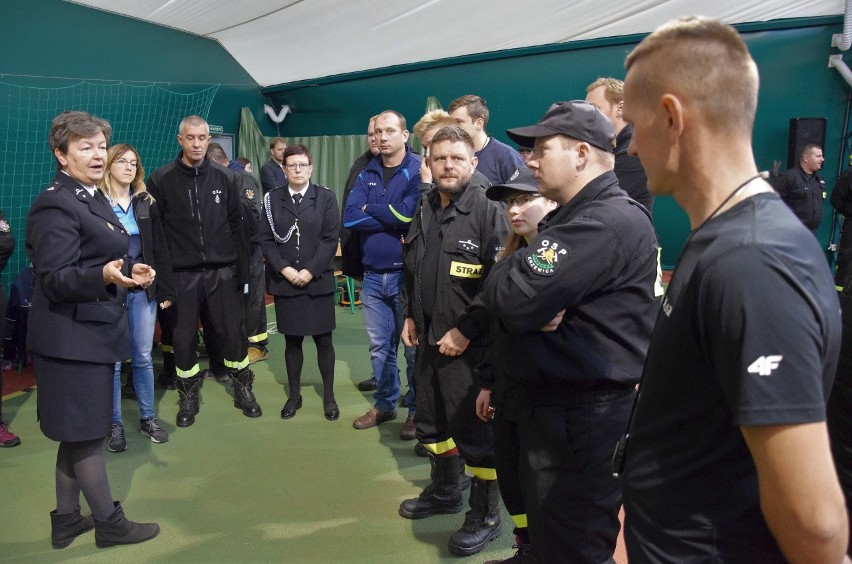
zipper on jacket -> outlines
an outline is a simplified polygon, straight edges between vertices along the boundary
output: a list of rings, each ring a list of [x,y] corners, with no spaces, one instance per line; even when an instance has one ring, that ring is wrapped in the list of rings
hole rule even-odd
[[[201,218],[200,205],[200,201],[198,195],[198,168],[195,169],[194,186],[194,190],[196,206],[196,216],[199,234],[199,240],[201,248],[201,252],[202,264],[207,262],[204,249],[205,249],[205,245],[203,231],[203,226]]]

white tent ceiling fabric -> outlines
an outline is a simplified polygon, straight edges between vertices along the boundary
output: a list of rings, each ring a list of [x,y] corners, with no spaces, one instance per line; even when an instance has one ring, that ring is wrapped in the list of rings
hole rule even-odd
[[[734,24],[792,18],[840,15],[844,9],[844,0],[648,0],[605,2],[598,0],[535,0],[525,3],[511,0],[299,0],[66,0],[74,3],[215,39],[239,62],[260,86],[270,86],[392,66],[503,50],[650,32],[665,21],[682,15],[701,14]]]

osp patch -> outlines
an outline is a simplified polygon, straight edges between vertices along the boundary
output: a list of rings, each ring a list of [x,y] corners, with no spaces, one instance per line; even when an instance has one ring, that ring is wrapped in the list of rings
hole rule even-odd
[[[559,243],[548,239],[544,239],[534,253],[526,257],[526,261],[531,270],[538,274],[548,276],[552,275],[556,272],[560,258],[566,256],[569,252]]]

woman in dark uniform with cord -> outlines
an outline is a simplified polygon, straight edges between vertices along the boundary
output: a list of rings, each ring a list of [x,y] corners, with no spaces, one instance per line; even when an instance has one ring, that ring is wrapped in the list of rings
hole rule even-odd
[[[156,275],[150,266],[138,262],[129,273],[124,263],[129,237],[107,201],[95,186],[103,177],[111,128],[108,122],[80,111],[67,111],[54,118],[49,136],[49,146],[59,166],[53,182],[38,196],[31,207],[26,226],[26,251],[33,265],[36,280],[28,326],[28,347],[32,353],[38,389],[38,409],[41,430],[49,439],[59,442],[55,474],[57,508],[51,514],[53,548],[65,548],[79,535],[95,527],[95,541],[98,548],[146,541],[159,534],[159,525],[134,523],[125,518],[120,504],[113,501],[106,471],[104,440],[109,433],[112,413],[113,373],[114,364],[130,355],[127,316],[125,307],[127,287],[148,287]],[[78,500],[82,491],[92,512],[92,517],[82,517]]]
[[[302,343],[306,335],[312,336],[317,348],[318,365],[323,384],[323,413],[331,422],[340,418],[333,388],[335,355],[331,333],[335,329],[334,294],[335,286],[332,265],[338,242],[340,215],[335,196],[328,188],[311,183],[312,155],[305,145],[292,145],[285,150],[284,163],[289,185],[271,190],[265,196],[261,232],[261,248],[266,261],[266,289],[274,297],[278,332],[285,336],[285,362],[288,378],[289,396],[281,412],[281,418],[291,419],[302,405],[301,374],[303,363]]]

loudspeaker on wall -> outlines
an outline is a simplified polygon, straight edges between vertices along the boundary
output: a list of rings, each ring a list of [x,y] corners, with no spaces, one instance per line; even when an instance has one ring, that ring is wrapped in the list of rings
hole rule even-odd
[[[790,122],[788,144],[788,154],[787,169],[792,168],[798,164],[801,153],[805,145],[813,143],[820,146],[824,150],[825,146],[826,118],[791,118]]]

